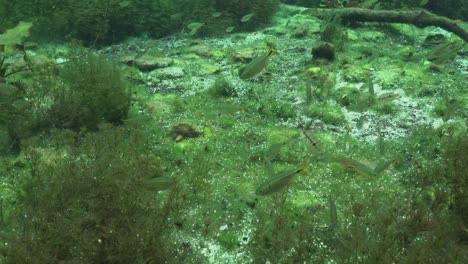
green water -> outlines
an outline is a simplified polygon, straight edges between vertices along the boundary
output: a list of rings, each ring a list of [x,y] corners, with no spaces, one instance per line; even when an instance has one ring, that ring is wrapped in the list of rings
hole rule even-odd
[[[468,138],[467,133],[468,71],[467,48],[463,35],[468,7],[464,1],[453,0],[442,6],[439,1],[288,1],[287,5],[276,0],[186,1],[146,0],[62,1],[3,0],[0,9],[0,263],[133,263],[137,264],[195,263],[468,263]],[[457,32],[435,27],[416,28],[412,23],[373,23],[326,16],[353,7],[377,13],[388,10],[426,11],[455,20],[462,30]]]

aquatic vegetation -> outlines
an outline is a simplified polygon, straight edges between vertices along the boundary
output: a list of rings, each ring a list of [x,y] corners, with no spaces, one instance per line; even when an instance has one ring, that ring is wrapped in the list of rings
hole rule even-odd
[[[228,82],[225,78],[221,76],[216,79],[213,84],[209,87],[207,92],[213,96],[216,97],[234,97],[238,94],[237,93],[235,89],[230,82]]]
[[[347,39],[347,35],[346,30],[345,28],[341,26],[341,19],[339,16],[335,16],[337,17],[332,18],[328,21],[322,25],[321,34],[320,32],[321,39],[322,41],[332,43],[335,49],[339,51],[343,49],[346,41]]]
[[[59,78],[62,82],[55,82],[54,87],[49,87],[50,91],[47,96],[51,98],[52,102],[48,114],[51,123],[56,127],[78,130],[84,127],[91,130],[96,129],[99,123],[103,122],[109,122],[115,124],[120,124],[127,116],[130,105],[130,95],[122,78],[120,70],[117,65],[91,53],[86,55],[82,58],[73,60],[66,64],[60,72]]]
[[[266,263],[465,263],[467,234],[466,167],[465,59],[457,56],[440,72],[428,72],[420,55],[432,47],[424,45],[424,38],[439,31],[399,27],[395,30],[375,24],[370,27],[349,27],[345,32],[352,41],[331,61],[312,59],[310,52],[315,43],[320,43],[319,26],[324,20],[304,13],[302,8],[283,5],[267,27],[259,29],[271,16],[276,1],[175,1],[106,0],[99,4],[90,1],[76,5],[102,6],[113,3],[106,14],[93,20],[91,16],[81,17],[79,30],[62,33],[76,39],[86,22],[105,23],[90,27],[88,42],[99,30],[106,40],[96,40],[99,45],[130,35],[129,29],[159,28],[148,21],[170,21],[167,26],[176,32],[173,36],[157,39],[151,29],[143,36],[106,47],[84,51],[56,44],[28,43],[26,55],[53,63],[8,76],[0,86],[0,147],[8,149],[12,139],[9,134],[16,134],[17,151],[0,157],[0,238],[0,263]],[[255,81],[241,80],[236,69],[254,59],[256,50],[267,51],[266,46],[281,50],[281,55],[273,60],[267,74],[257,73]],[[7,71],[24,65],[21,49],[3,63]],[[101,113],[101,106],[112,107],[125,106],[115,120]],[[62,9],[75,0],[59,2],[51,21],[66,14]],[[110,91],[117,86],[119,103],[108,105]],[[323,4],[343,6],[355,1],[317,1]],[[38,10],[32,29],[41,22],[47,10]],[[294,165],[306,160],[310,177],[299,176],[304,166]],[[360,5],[372,8],[376,1],[359,1]],[[122,66],[129,83],[118,78]],[[121,28],[122,34],[105,29]],[[161,4],[163,15],[153,8]],[[142,11],[137,22],[134,10]],[[261,29],[250,34],[242,30]],[[467,52],[461,48],[456,55],[463,55]],[[449,32],[441,40],[451,40]],[[60,23],[55,29],[69,26]],[[224,34],[232,26],[232,34]],[[87,118],[85,122],[74,113]],[[256,9],[267,4],[268,9]]]
[[[9,29],[0,35],[0,45],[2,53],[2,58],[4,54],[9,55],[12,51],[17,50],[19,46],[23,45],[25,38],[29,36],[29,31],[33,24],[29,22],[20,22],[16,27]],[[3,63],[3,58],[2,61]]]
[[[318,101],[322,101],[326,100],[332,91],[335,86],[336,82],[336,77],[333,71],[332,67],[311,67],[306,71],[305,76],[305,80],[306,98],[307,102],[311,102],[314,99]]]
[[[464,109],[465,105],[463,100],[452,98],[454,99],[449,99],[449,97],[445,96],[443,96],[443,97],[439,104],[435,105],[434,110],[435,114],[441,117],[444,122],[446,122],[452,118],[455,113],[459,110]]]
[[[31,148],[25,152],[27,168],[21,175],[22,179],[18,193],[19,197],[15,212],[7,222],[11,229],[1,231],[2,239],[10,245],[7,251],[2,251],[4,263],[39,263],[67,261],[67,262],[82,261],[90,263],[106,262],[119,263],[141,263],[149,257],[162,261],[168,256],[163,245],[167,224],[166,219],[171,209],[166,207],[176,201],[170,199],[166,201],[160,197],[148,196],[144,189],[144,180],[153,176],[152,171],[141,170],[137,164],[141,164],[142,153],[149,153],[143,142],[138,137],[138,133],[129,133],[123,129],[106,125],[100,127],[98,132],[87,134],[76,144],[67,146],[71,150]],[[71,136],[74,142],[78,134],[74,133],[57,133],[56,137],[60,142]],[[13,230],[24,230],[17,233]]]

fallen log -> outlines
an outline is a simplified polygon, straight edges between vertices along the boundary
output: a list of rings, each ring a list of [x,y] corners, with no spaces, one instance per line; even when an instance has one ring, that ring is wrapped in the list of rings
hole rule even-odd
[[[324,9],[318,9],[310,8],[300,12],[303,14],[308,14],[320,17],[339,16],[344,21],[375,22],[412,24],[418,27],[436,26],[446,30],[460,37],[466,42],[468,42],[468,32],[454,20],[452,20],[446,17],[436,15],[427,11],[406,11],[384,10],[374,10],[359,8]]]

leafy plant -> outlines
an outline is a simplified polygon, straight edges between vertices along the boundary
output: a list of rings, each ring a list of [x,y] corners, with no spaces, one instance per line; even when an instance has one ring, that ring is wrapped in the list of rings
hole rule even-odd
[[[121,123],[127,116],[130,105],[130,95],[127,90],[123,81],[120,69],[117,65],[102,58],[96,55],[89,53],[82,58],[73,60],[66,64],[62,70],[59,77],[61,81],[52,88],[49,95],[52,100],[52,104],[49,113],[52,124],[56,127],[67,128],[78,130],[82,128],[92,129],[96,129],[99,123],[104,122],[109,122],[115,124]]]

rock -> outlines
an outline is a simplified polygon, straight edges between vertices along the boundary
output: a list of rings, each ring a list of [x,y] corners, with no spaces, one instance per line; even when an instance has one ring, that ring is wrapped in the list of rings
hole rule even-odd
[[[312,49],[312,54],[314,59],[325,59],[330,61],[334,60],[335,56],[335,48],[333,44],[326,42],[322,43],[321,43]]]
[[[189,138],[195,138],[200,136],[202,132],[197,131],[192,124],[186,123],[179,123],[174,125],[171,129],[171,137],[178,142],[184,139]]]
[[[255,51],[254,49],[249,47],[250,48],[236,49],[232,52],[232,54],[235,60],[240,61],[248,61],[255,57]]]
[[[202,63],[198,66],[198,70],[197,71],[199,75],[205,76],[207,75],[211,75],[220,71],[221,69],[219,66],[207,63]]]
[[[155,56],[149,54],[145,54],[138,58],[134,61],[137,68],[143,71],[148,71],[152,70],[156,68],[162,68],[167,67],[173,64],[173,60],[170,58],[165,57]]]
[[[121,57],[120,56],[119,62],[125,64],[129,65],[133,63],[135,61],[136,57],[135,55],[125,55]]]
[[[293,38],[302,38],[308,35],[309,31],[309,30],[306,26],[302,25],[295,26],[291,34]]]
[[[159,69],[155,70],[150,73],[149,78],[154,79],[174,79],[183,77],[185,74],[183,68],[175,66],[171,66],[173,67],[162,68],[164,69]]]
[[[200,56],[206,57],[210,57],[214,54],[213,53],[212,49],[208,46],[200,44],[196,44],[198,45],[194,45],[185,50],[185,52],[190,53],[194,53]]]
[[[53,64],[53,60],[49,59],[47,56],[43,55],[37,55],[35,56],[31,56],[30,59],[31,63],[33,66],[34,67],[38,67],[38,68]]]

